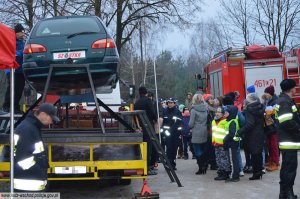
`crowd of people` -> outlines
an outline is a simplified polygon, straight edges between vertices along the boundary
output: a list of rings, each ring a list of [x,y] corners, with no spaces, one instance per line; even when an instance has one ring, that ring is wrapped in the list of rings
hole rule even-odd
[[[299,131],[294,129],[300,126],[298,110],[292,99],[296,92],[294,80],[286,79],[281,82],[281,86],[282,92],[279,97],[275,93],[275,88],[271,85],[265,88],[263,96],[259,96],[255,91],[255,85],[247,86],[246,97],[241,104],[239,91],[234,91],[221,96],[214,96],[200,92],[192,93],[187,93],[185,104],[180,104],[173,97],[166,100],[160,100],[159,121],[161,139],[161,143],[174,170],[176,170],[176,159],[181,158],[186,160],[190,158],[195,159],[198,166],[198,169],[195,174],[200,175],[206,174],[207,169],[216,170],[216,176],[213,180],[224,180],[227,182],[238,182],[245,173],[253,173],[249,180],[260,180],[267,171],[271,172],[278,170],[280,165],[279,158],[280,154],[279,149],[282,150],[282,161],[280,176],[280,193],[279,198],[297,198],[293,191],[293,184],[296,176],[297,160],[295,153],[299,147],[298,143],[299,135],[295,135],[295,139],[290,136],[286,129],[293,128],[295,134]],[[147,109],[135,106],[135,109],[141,109],[146,110],[148,116],[153,123],[157,122],[155,115],[155,103],[152,95],[152,101],[148,97]],[[155,162],[159,161],[156,155],[155,160],[149,160],[150,175],[155,174]],[[139,91],[143,91],[141,95],[147,99],[147,93],[144,87]],[[241,148],[243,148],[246,162],[242,162]],[[281,133],[278,141],[278,132]],[[288,157],[292,158],[292,161],[287,159]],[[152,149],[149,153],[154,152]]]

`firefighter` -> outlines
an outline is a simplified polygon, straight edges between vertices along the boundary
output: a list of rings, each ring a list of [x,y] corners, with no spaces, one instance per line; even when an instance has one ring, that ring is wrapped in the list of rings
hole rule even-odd
[[[54,122],[59,122],[59,118],[57,116],[57,110],[52,104],[44,103],[39,108],[35,113],[29,112],[27,117],[22,121],[15,131],[14,138],[14,143],[15,147],[14,152],[14,188],[16,192],[22,192],[27,191],[31,192],[42,191],[46,191],[47,181],[47,170],[49,166],[48,160],[47,153],[44,146],[41,134],[41,128],[46,125],[46,126],[51,124]]]
[[[300,148],[300,123],[299,112],[297,106],[291,98],[296,95],[296,84],[294,80],[290,79],[284,79],[280,84],[282,91],[277,102],[277,105],[275,105],[275,117],[277,118],[279,125],[278,129],[279,141],[279,148],[282,153],[282,164],[280,172],[280,190],[279,199],[293,199],[298,197],[294,194],[293,189],[294,181],[296,177],[297,165],[297,152]]]
[[[166,150],[167,156],[174,170],[176,170],[176,161],[175,163],[177,151],[179,144],[179,138],[181,134],[182,127],[182,115],[180,111],[176,108],[176,102],[175,98],[171,98],[167,100],[167,108],[163,110],[163,123],[161,131],[163,135],[164,133],[164,137],[166,144]]]

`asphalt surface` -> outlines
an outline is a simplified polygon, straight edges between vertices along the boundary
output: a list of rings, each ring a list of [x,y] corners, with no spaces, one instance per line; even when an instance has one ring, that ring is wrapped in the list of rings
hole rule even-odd
[[[150,187],[151,191],[160,193],[160,198],[167,199],[197,199],[201,198],[218,199],[237,199],[241,198],[246,199],[273,199],[278,198],[279,190],[279,171],[269,172],[264,175],[263,176],[262,180],[251,181],[248,179],[251,175],[247,174],[238,182],[225,183],[224,181],[214,181],[213,179],[216,175],[216,171],[208,170],[206,175],[196,175],[194,174],[197,169],[196,161],[191,159],[187,160],[179,159],[177,162],[177,174],[181,182],[184,187],[178,187],[176,183],[171,183],[166,172],[164,171],[163,166],[159,163],[158,175],[148,177],[148,183]],[[142,180],[132,180],[131,185],[115,185],[108,183],[101,183],[93,181],[86,181],[72,182],[68,181],[51,183],[50,192],[59,192],[62,199],[101,198],[134,198],[134,193],[140,192],[142,185]],[[295,194],[300,195],[300,176],[297,175],[294,187]],[[0,192],[9,191],[9,183],[0,183]]]

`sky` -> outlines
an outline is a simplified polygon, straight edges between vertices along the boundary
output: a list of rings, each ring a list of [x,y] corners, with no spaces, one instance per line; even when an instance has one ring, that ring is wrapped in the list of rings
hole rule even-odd
[[[165,39],[161,44],[161,50],[174,50],[178,52],[178,49],[183,49],[183,51],[187,51],[189,47],[190,43],[189,35],[189,31],[187,31],[183,32],[183,31],[176,28],[173,28],[175,29],[171,32],[165,33],[168,35]],[[200,14],[199,19],[200,22],[202,18],[203,20],[208,19],[217,15],[217,11],[219,7],[219,1],[217,0],[204,0],[203,10]]]

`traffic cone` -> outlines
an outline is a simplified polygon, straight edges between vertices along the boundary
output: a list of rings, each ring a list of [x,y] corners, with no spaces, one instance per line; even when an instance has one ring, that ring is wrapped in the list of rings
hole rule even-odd
[[[159,194],[156,192],[151,192],[151,191],[148,185],[146,180],[143,181],[143,186],[140,193],[136,193],[135,195],[135,199],[159,199]]]

